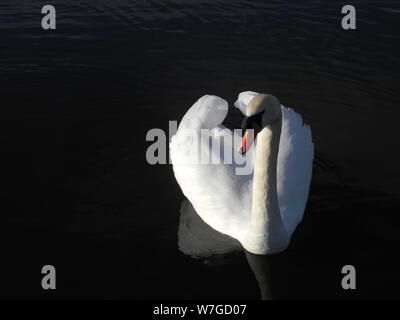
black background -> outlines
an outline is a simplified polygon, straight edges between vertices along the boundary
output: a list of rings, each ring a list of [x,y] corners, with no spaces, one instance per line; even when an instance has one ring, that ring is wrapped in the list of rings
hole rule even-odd
[[[41,30],[42,1],[6,1],[0,3],[0,138],[1,144],[0,203],[1,279],[0,296],[6,298],[98,298],[173,299],[222,298],[259,299],[258,285],[243,251],[204,260],[191,258],[179,250],[177,236],[181,203],[184,199],[169,165],[150,166],[146,161],[146,132],[152,128],[168,129],[168,120],[180,120],[187,109],[203,94],[217,94],[232,104],[239,92],[247,90],[274,93],[282,103],[295,109],[312,128],[316,153],[310,195],[304,219],[294,235],[290,248],[281,255],[262,258],[260,263],[268,268],[275,298],[398,298],[399,271],[399,160],[398,145],[399,93],[399,26],[400,8],[397,1],[351,1],[357,10],[357,30],[344,31],[340,26],[342,2],[338,1],[156,1],[51,1],[57,11],[57,30]],[[357,290],[349,292],[341,289],[341,266],[352,263],[357,269]],[[41,266],[53,264],[57,271],[57,290],[44,292],[41,287]],[[241,115],[232,109],[225,123],[229,128],[240,127]]]

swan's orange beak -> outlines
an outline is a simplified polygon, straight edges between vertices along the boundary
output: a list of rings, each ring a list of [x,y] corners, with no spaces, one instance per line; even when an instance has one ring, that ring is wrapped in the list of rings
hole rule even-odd
[[[238,152],[243,155],[244,154],[247,152],[247,141],[248,131],[246,130],[245,134],[243,136],[242,140],[237,149]]]
[[[238,147],[237,151],[243,155],[244,155],[251,146],[252,142],[254,141],[256,137],[260,130],[258,126],[255,126],[254,131],[254,139],[250,139],[253,140],[253,141],[249,142],[248,133],[250,131],[246,130],[244,134],[241,142]]]

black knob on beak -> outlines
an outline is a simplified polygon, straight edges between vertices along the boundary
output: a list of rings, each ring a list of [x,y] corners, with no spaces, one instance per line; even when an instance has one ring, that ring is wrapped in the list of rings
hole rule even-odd
[[[245,133],[248,128],[249,123],[248,119],[250,119],[246,116],[243,117],[245,118],[243,118],[241,127],[242,131],[242,137],[243,137]]]

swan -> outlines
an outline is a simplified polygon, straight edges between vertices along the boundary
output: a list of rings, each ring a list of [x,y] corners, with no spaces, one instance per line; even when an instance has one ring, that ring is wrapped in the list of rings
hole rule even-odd
[[[275,96],[251,91],[246,91],[239,94],[238,99],[234,104],[244,115],[242,129],[246,130],[239,148],[244,157],[248,153],[254,155],[247,158],[252,168],[251,173],[244,175],[237,174],[238,163],[226,163],[226,153],[216,153],[211,147],[212,143],[219,139],[222,133],[229,132],[231,139],[223,139],[224,149],[231,149],[233,153],[238,153],[234,145],[238,135],[221,124],[228,112],[228,103],[222,98],[212,95],[204,95],[187,111],[180,123],[177,132],[170,140],[170,156],[175,177],[185,196],[189,200],[200,217],[209,225],[216,230],[237,239],[246,250],[255,254],[271,254],[281,252],[289,246],[291,237],[297,226],[302,220],[308,196],[311,179],[314,150],[310,127],[303,123],[302,117],[293,110],[282,105]],[[198,160],[193,161],[194,155],[199,149],[201,156],[209,153],[219,158],[220,162],[204,163]],[[254,144],[247,137],[248,129],[255,129]],[[211,130],[210,137],[205,138],[200,134],[204,129]]]

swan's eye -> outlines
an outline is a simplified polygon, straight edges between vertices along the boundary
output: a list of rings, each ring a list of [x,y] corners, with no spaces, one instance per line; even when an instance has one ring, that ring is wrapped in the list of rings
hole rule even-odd
[[[253,122],[252,125],[252,129],[259,131],[260,131],[261,127],[261,125],[256,122]]]
[[[251,127],[254,129],[261,129],[262,125],[262,118],[265,111],[265,110],[260,113],[254,115],[250,117],[251,119]]]
[[[262,126],[262,118],[265,111],[265,110],[257,114],[247,117],[246,116],[243,118],[242,125],[242,129],[244,135],[244,131],[248,129],[252,129],[261,130]]]

